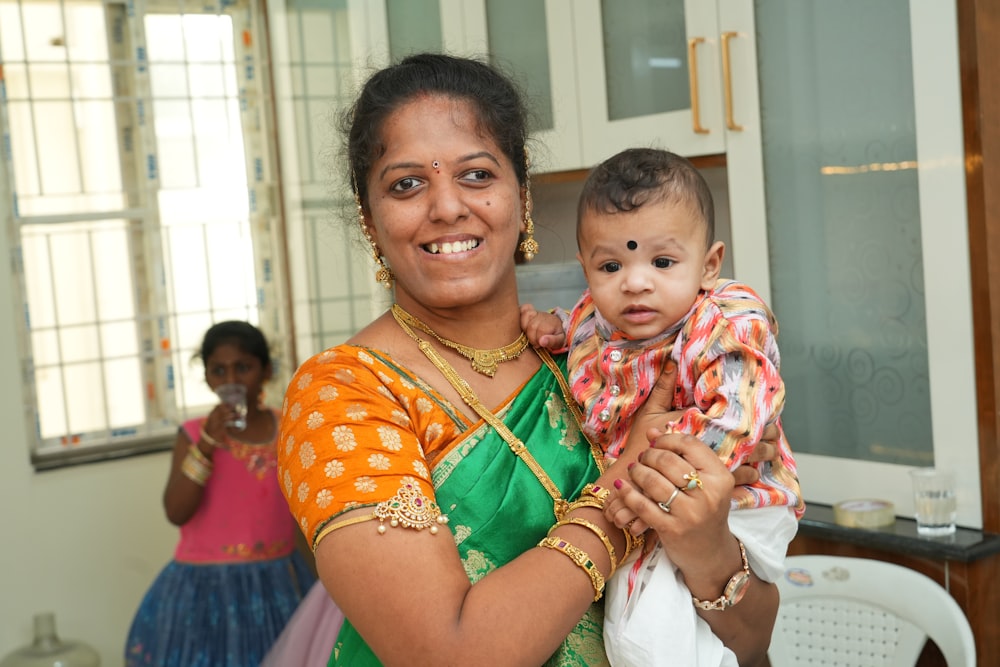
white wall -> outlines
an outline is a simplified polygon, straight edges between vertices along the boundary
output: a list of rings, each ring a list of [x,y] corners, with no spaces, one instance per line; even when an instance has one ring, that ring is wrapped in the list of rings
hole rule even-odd
[[[103,667],[123,665],[125,637],[133,614],[148,585],[171,556],[179,533],[166,520],[159,501],[170,463],[167,453],[162,453],[35,473],[30,465],[14,324],[17,314],[13,307],[11,281],[6,260],[0,274],[0,423],[3,427],[0,443],[0,658],[32,640],[32,615],[49,610],[56,614],[57,629],[61,638],[85,640],[100,653]],[[0,234],[0,258],[11,257],[7,235]]]

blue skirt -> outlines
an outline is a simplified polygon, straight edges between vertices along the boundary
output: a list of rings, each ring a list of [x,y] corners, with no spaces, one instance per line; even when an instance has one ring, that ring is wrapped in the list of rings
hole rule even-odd
[[[125,659],[125,667],[257,667],[315,580],[301,555],[294,551],[290,556],[274,560],[238,563],[200,565],[171,561],[158,576],[140,604],[128,635]]]

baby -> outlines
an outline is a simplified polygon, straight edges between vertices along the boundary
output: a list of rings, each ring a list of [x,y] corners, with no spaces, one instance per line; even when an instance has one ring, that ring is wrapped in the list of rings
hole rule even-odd
[[[664,150],[635,148],[623,151],[594,168],[585,183],[578,208],[577,229],[578,254],[589,288],[571,311],[538,312],[529,304],[522,305],[522,326],[533,344],[567,352],[572,393],[583,409],[586,434],[600,444],[608,459],[617,458],[626,440],[631,421],[671,359],[676,363],[678,375],[673,407],[684,412],[666,430],[694,435],[713,448],[731,471],[745,462],[767,426],[774,424],[778,433],[778,459],[754,464],[760,473],[759,482],[735,488],[733,510],[772,507],[776,525],[788,525],[780,515],[800,517],[804,509],[793,457],[780,423],[785,393],[779,370],[776,320],[767,305],[745,284],[720,278],[725,244],[714,240],[714,209],[710,189],[697,169],[688,160]],[[608,634],[609,624],[618,623],[614,589],[618,579],[633,578],[623,605],[633,605],[637,573],[651,564],[646,554],[611,577],[605,634],[609,655],[615,665],[616,637]],[[764,570],[778,570],[794,530],[766,546],[756,561]],[[658,664],[655,657],[647,663],[628,653],[621,664]],[[753,515],[753,521],[764,517],[756,512],[730,514],[731,529],[737,534],[735,515]],[[650,655],[656,656],[648,636],[638,640]],[[695,492],[696,475],[682,491]],[[677,646],[666,653],[676,662]],[[668,513],[672,499],[659,504]]]

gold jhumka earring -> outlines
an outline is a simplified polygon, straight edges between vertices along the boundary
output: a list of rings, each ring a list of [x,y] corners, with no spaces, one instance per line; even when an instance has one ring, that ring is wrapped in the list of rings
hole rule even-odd
[[[355,200],[359,222],[362,232],[369,243],[371,247],[372,256],[377,268],[375,276],[376,281],[382,284],[387,289],[391,289],[395,278],[391,270],[385,264],[377,244],[372,236],[366,223],[362,205],[359,196],[355,189]]]
[[[539,245],[533,236],[535,228],[534,222],[531,215],[532,207],[532,202],[530,188],[530,177],[529,172],[530,166],[530,162],[526,150],[525,157],[526,178],[525,193],[525,212],[524,216],[525,228],[524,237],[518,245],[518,249],[522,254],[525,262],[531,262],[537,254],[539,250]]]

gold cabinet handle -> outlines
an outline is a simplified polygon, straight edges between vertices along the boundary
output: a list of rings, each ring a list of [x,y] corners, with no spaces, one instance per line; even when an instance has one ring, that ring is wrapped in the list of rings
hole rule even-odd
[[[701,37],[691,37],[688,42],[689,84],[690,90],[692,121],[693,131],[697,134],[707,134],[711,131],[700,124],[700,108],[698,82],[697,53],[697,45],[705,42],[705,38]]]
[[[734,119],[733,108],[732,79],[731,72],[730,43],[731,39],[738,36],[738,33],[734,31],[728,31],[723,33],[721,43],[722,49],[724,89],[724,94],[726,113],[726,124],[728,129],[734,131],[743,131],[743,126],[736,123]]]

